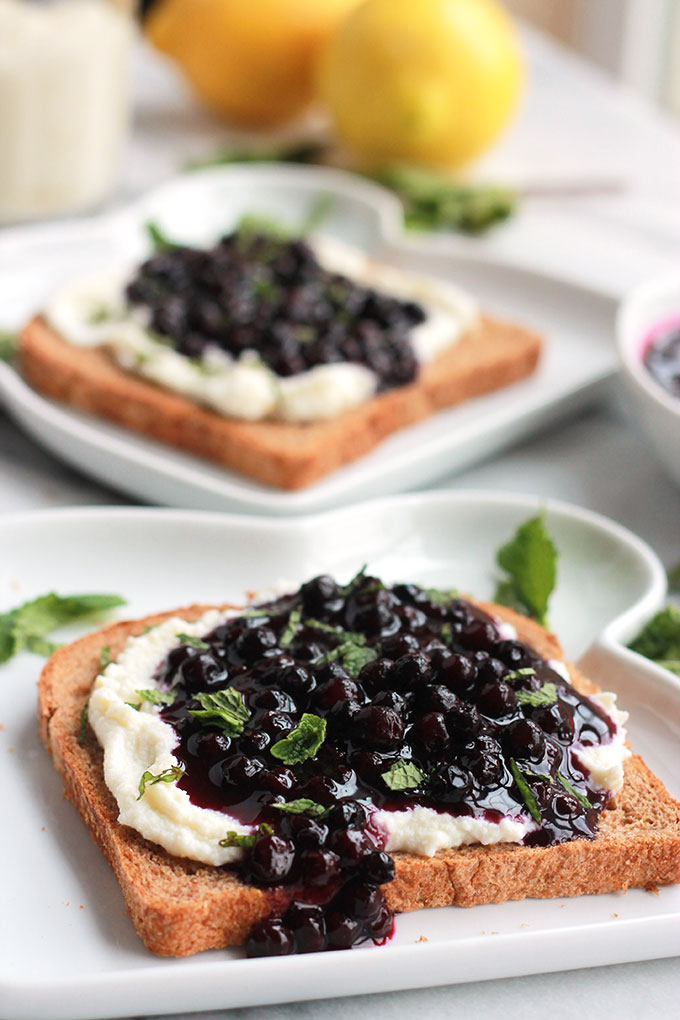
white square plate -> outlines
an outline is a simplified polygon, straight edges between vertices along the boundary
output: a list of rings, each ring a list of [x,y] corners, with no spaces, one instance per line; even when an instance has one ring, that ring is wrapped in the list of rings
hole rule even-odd
[[[384,947],[279,959],[245,960],[239,950],[213,951],[180,960],[155,958],[142,947],[128,918],[116,880],[71,805],[63,800],[61,781],[35,732],[36,682],[42,661],[23,653],[1,668],[0,791],[4,822],[0,849],[4,922],[0,927],[0,1016],[17,1020],[69,1020],[182,1012],[444,984],[669,956],[680,952],[680,887],[661,889],[657,897],[640,890],[567,900],[532,900],[464,909],[444,908],[398,916],[394,940]],[[251,519],[189,512],[135,509],[61,510],[0,519],[0,611],[50,590],[118,592],[128,599],[126,617],[199,601],[239,600],[245,591],[285,577],[295,583],[326,569],[348,579],[364,561],[383,578],[459,587],[486,598],[494,592],[494,553],[520,522],[537,511],[536,499],[461,492],[395,497],[300,520]],[[627,531],[592,513],[557,504],[548,506],[548,525],[560,551],[559,585],[551,606],[551,619],[571,658],[587,655],[597,682],[620,692],[620,701],[629,712],[631,741],[676,796],[680,793],[677,751],[680,728],[680,682],[622,646],[664,599],[665,577],[660,563],[647,547]]]
[[[39,442],[82,471],[139,499],[175,506],[276,515],[298,515],[421,486],[486,457],[595,399],[617,368],[612,335],[615,299],[572,283],[500,263],[488,254],[447,254],[440,243],[409,239],[402,232],[400,206],[387,191],[358,177],[331,169],[266,165],[222,168],[183,176],[155,190],[134,205],[104,218],[8,231],[0,241],[0,304],[3,328],[17,328],[39,309],[56,286],[74,276],[141,259],[149,252],[143,222],[156,218],[170,235],[195,244],[211,243],[219,233],[229,230],[243,213],[254,211],[298,225],[318,195],[331,195],[335,201],[324,230],[393,264],[455,281],[475,295],[488,313],[524,324],[545,336],[545,350],[538,371],[528,380],[437,414],[388,438],[373,452],[302,491],[282,492],[35,394],[9,366],[0,364],[0,397],[10,414]]]

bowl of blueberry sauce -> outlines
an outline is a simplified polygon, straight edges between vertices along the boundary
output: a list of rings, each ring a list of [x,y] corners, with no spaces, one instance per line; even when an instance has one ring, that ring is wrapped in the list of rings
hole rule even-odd
[[[668,473],[680,484],[680,268],[674,271],[646,282],[633,290],[621,303],[617,321],[617,337],[619,360],[624,384],[628,393],[630,407],[648,441]]]

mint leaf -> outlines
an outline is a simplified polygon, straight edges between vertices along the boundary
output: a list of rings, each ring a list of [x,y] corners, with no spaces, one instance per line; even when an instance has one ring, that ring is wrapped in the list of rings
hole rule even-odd
[[[541,820],[541,816],[535,796],[524,778],[522,773],[517,766],[514,759],[510,758],[509,762],[511,771],[516,784],[527,808],[535,821],[540,824]]]
[[[425,774],[416,766],[414,762],[401,759],[392,765],[389,770],[381,775],[386,785],[393,791],[402,791],[416,788],[425,778]]]
[[[350,641],[347,641],[340,645],[340,655],[343,666],[349,672],[350,676],[356,679],[364,665],[378,658],[378,652],[375,648],[363,646]]]
[[[183,633],[179,633],[175,636],[180,640],[183,645],[186,645],[202,651],[209,650],[211,646],[202,639],[196,636]]]
[[[305,815],[309,817],[321,817],[327,813],[330,809],[307,798],[301,798],[285,803],[271,803],[269,807],[291,814],[296,814]]]
[[[189,714],[196,718],[204,720],[207,725],[214,725],[224,730],[230,736],[238,736],[242,734],[245,722],[249,720],[249,711],[245,704],[242,693],[230,687],[226,690],[213,693],[201,692],[195,696],[202,706],[201,710],[189,710]]]
[[[455,589],[448,589],[426,588],[425,593],[431,603],[437,606],[443,606],[447,605],[458,596],[459,592]]]
[[[301,609],[293,609],[290,614],[287,624],[283,631],[279,640],[279,644],[281,648],[287,648],[291,646],[294,640],[301,623]]]
[[[680,608],[670,605],[655,614],[633,641],[627,646],[632,650],[676,673],[675,664],[680,658]]]
[[[15,334],[4,330],[0,330],[0,361],[11,362],[14,358],[16,353],[18,338]]]
[[[510,576],[499,583],[495,598],[497,602],[522,610],[543,625],[547,626],[547,612],[549,599],[555,586],[556,576],[557,550],[546,528],[544,511],[520,525],[511,541],[499,549],[496,557],[498,565]]]
[[[154,221],[147,221],[144,226],[150,241],[156,253],[168,252],[184,246],[167,237],[158,224]]]
[[[25,646],[28,651],[41,656],[48,657],[61,646],[59,644],[52,642],[45,638],[37,635],[29,635],[26,639]]]
[[[49,593],[0,615],[0,664],[6,661],[25,648],[44,654],[51,654],[55,647],[44,640],[50,632],[63,625],[124,604],[125,600],[115,595],[94,594],[65,596]]]
[[[137,689],[136,693],[145,701],[155,705],[170,705],[176,700],[176,691],[164,691],[156,689]]]
[[[540,689],[532,691],[524,690],[518,690],[516,693],[516,699],[519,704],[535,707],[548,706],[554,704],[557,700],[557,689],[555,683],[547,682]]]
[[[593,805],[586,796],[575,789],[562,773],[558,771],[557,773],[557,777],[565,789],[576,798],[581,806],[586,810],[592,809]]]
[[[261,823],[256,833],[244,834],[237,833],[234,829],[227,831],[226,835],[223,839],[219,840],[219,846],[226,848],[231,847],[240,847],[248,849],[252,848],[258,837],[264,835],[272,835],[273,829],[266,823]]]
[[[100,663],[100,669],[103,670],[111,661],[110,646],[107,645],[102,647],[100,651],[100,655],[99,659]]]
[[[140,779],[138,790],[139,790],[137,800],[141,799],[148,785],[154,785],[158,783],[170,783],[179,780],[184,774],[184,769],[178,766],[172,766],[156,775],[149,771],[145,771]]]
[[[326,720],[309,713],[303,713],[300,722],[297,727],[284,738],[273,745],[270,749],[271,754],[288,765],[295,765],[314,757],[325,740],[326,730]]]
[[[86,730],[88,722],[89,706],[89,697],[85,702],[81,710],[80,717],[80,723],[78,743],[80,747],[84,746],[86,735]]]
[[[447,645],[453,643],[453,630],[451,622],[446,622],[442,624],[440,631],[441,640]]]

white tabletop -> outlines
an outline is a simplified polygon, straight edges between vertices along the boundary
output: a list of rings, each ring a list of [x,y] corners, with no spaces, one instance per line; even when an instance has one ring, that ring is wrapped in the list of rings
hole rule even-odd
[[[480,244],[512,260],[568,270],[573,278],[586,278],[613,294],[680,259],[680,131],[668,120],[540,37],[526,37],[532,75],[524,107],[512,130],[477,168],[478,175],[517,182],[614,179],[626,186],[621,194],[577,199],[528,201],[515,219],[482,241],[461,240],[461,245]],[[496,458],[443,482],[438,487],[491,489],[534,493],[578,503],[613,517],[649,542],[669,566],[680,560],[680,492],[664,475],[629,419],[615,387],[600,405]],[[270,1020],[389,1017],[398,1020],[426,1014],[431,1020],[457,1015],[482,1016],[487,1020],[523,1016],[540,1002],[556,1018],[574,1017],[576,1001],[593,1014],[600,1010],[624,1017],[674,1016],[680,990],[680,968],[676,959],[342,1000],[267,1007]],[[172,73],[147,53],[137,60],[137,116],[119,199],[137,193],[181,168],[187,160],[213,151],[225,134],[207,115],[196,112]],[[5,417],[0,416],[0,513],[66,505],[115,504],[129,501],[62,465],[28,439]],[[204,1020],[261,1017],[263,1008],[200,1014]]]

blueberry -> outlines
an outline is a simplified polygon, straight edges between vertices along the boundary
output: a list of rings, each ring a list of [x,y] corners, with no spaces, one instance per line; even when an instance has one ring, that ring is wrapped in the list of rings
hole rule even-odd
[[[289,908],[284,917],[284,923],[293,936],[298,953],[318,952],[325,948],[326,938],[326,931],[325,920],[322,908],[316,905],[298,903],[294,902]]]
[[[450,739],[444,715],[438,712],[429,712],[420,717],[414,724],[409,735],[413,742],[423,749],[428,756],[440,756],[445,754],[450,744]]]
[[[357,737],[364,743],[383,750],[390,750],[399,747],[404,737],[404,722],[400,714],[393,709],[372,705],[360,709],[355,721]]]
[[[251,958],[271,956],[279,956],[291,954],[295,948],[294,939],[292,933],[283,923],[280,919],[269,919],[255,924],[246,942],[246,955]]]

